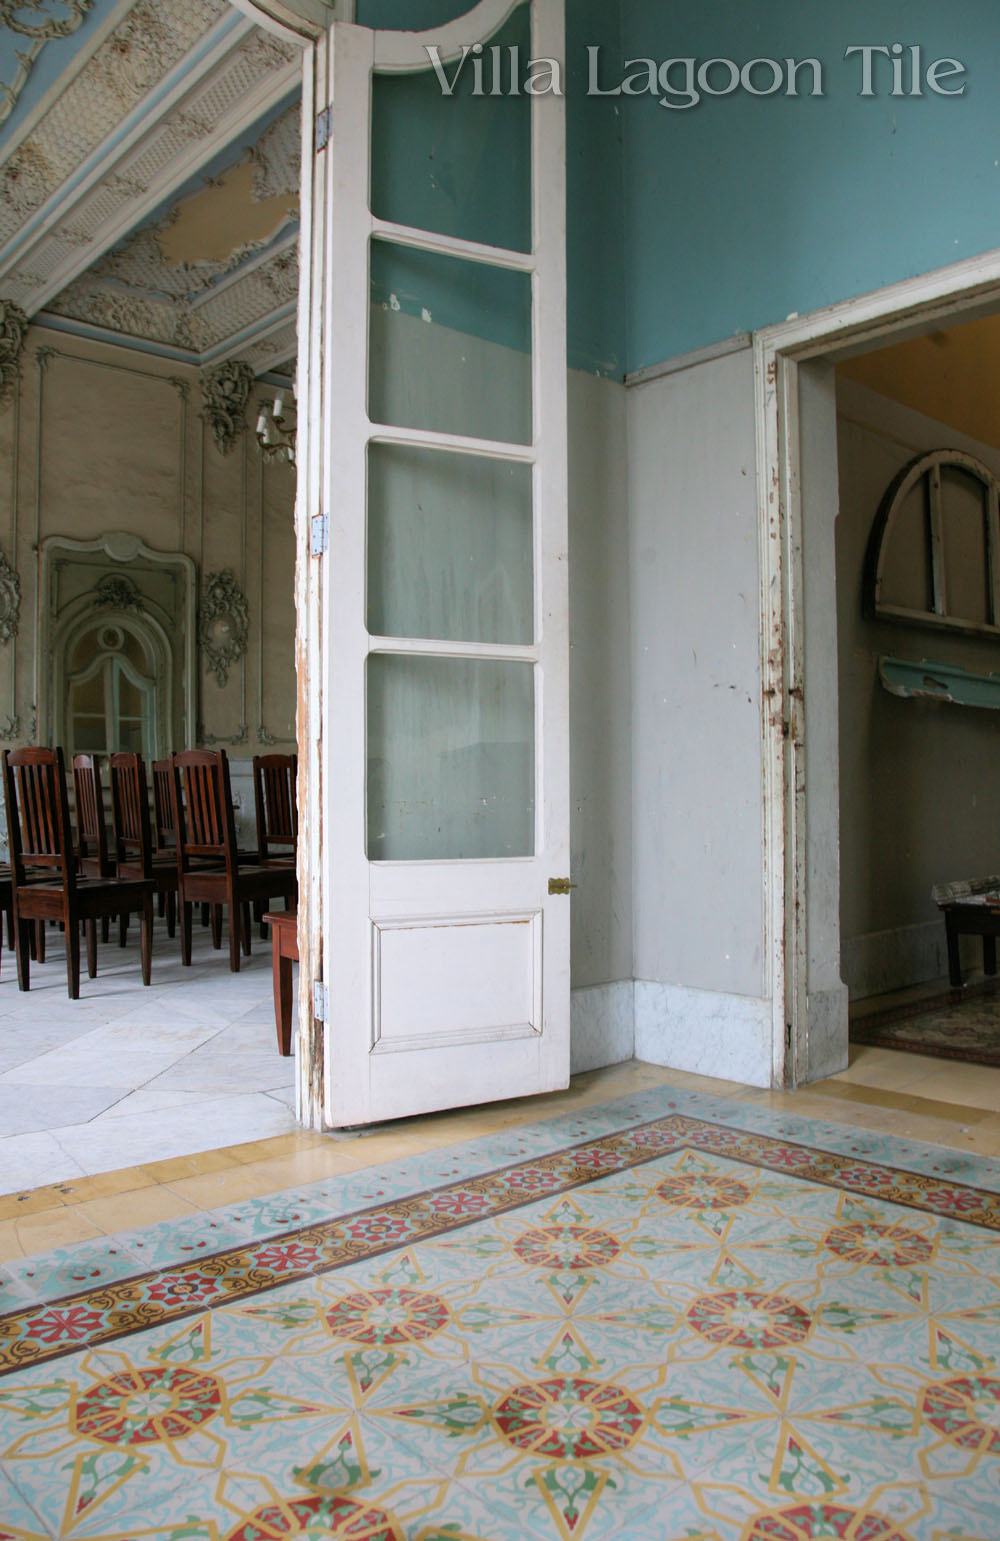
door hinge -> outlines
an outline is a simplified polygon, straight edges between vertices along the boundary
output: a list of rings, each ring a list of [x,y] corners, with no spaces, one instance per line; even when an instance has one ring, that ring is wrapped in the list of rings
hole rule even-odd
[[[572,888],[578,886],[571,882],[569,878],[550,878],[548,882],[548,892],[550,895],[563,894],[568,894]]]
[[[328,106],[317,115],[316,122],[316,142],[315,147],[317,153],[325,149],[331,137],[332,119],[332,107]]]
[[[323,981],[314,981],[313,988],[313,1015],[316,1020],[326,1023],[327,1017],[327,987]]]
[[[311,516],[310,525],[310,555],[316,556],[325,553],[328,547],[329,537],[329,516],[325,512]]]

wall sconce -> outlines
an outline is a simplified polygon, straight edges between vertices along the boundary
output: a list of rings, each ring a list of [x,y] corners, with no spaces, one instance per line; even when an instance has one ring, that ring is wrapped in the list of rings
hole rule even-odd
[[[297,411],[294,397],[280,389],[271,403],[262,403],[256,423],[256,437],[263,458],[268,461],[295,463]]]

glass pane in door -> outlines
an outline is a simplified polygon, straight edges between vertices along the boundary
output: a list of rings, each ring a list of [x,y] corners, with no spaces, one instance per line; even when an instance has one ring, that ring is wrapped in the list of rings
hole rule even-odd
[[[532,442],[531,337],[531,278],[527,273],[373,239],[370,251],[369,381],[368,413],[372,422],[521,444]]]
[[[373,79],[371,209],[376,218],[520,252],[531,250],[530,99],[522,90],[531,47],[528,7],[520,6],[478,55],[469,51],[464,61],[442,64],[445,86],[432,66],[415,74],[376,74]]]
[[[368,447],[368,631],[375,635],[529,645],[533,639],[533,539],[531,466],[510,461],[423,448],[374,443]]]
[[[428,860],[524,857],[534,852],[534,673],[532,664],[515,661],[375,653],[367,662],[367,853],[370,860]]]

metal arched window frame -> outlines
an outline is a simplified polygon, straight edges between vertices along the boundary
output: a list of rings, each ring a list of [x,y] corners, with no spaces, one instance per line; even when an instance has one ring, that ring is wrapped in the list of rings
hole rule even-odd
[[[866,558],[864,584],[864,608],[869,617],[937,629],[948,629],[972,635],[1000,636],[1000,480],[983,462],[964,452],[952,449],[939,449],[917,456],[901,469],[887,489],[875,517]],[[988,610],[986,622],[950,613],[947,606],[946,518],[942,495],[942,471],[951,468],[959,470],[981,483],[983,500],[984,540],[987,570],[984,576]],[[915,609],[888,603],[882,597],[884,575],[898,512],[919,482],[926,481],[925,514],[931,585],[931,609]]]

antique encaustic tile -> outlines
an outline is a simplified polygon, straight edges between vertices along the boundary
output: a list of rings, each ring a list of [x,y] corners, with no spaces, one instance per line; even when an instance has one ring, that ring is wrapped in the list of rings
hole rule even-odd
[[[134,1541],[258,1541],[295,1536],[363,1541],[493,1541],[513,1537],[632,1541],[995,1541],[1000,1534],[1000,1187],[988,1163],[960,1183],[937,1154],[842,1130],[813,1143],[808,1125],[662,1090],[560,1128],[585,1137],[560,1145],[546,1126],[486,1143],[465,1166],[454,1150],[405,1168],[350,1186],[351,1202],[335,1213],[332,1190],[275,1197],[246,1219],[230,1211],[217,1248],[185,1246],[160,1234],[128,1274],[113,1269],[55,1299],[13,1300],[0,1325],[0,1538]]]

